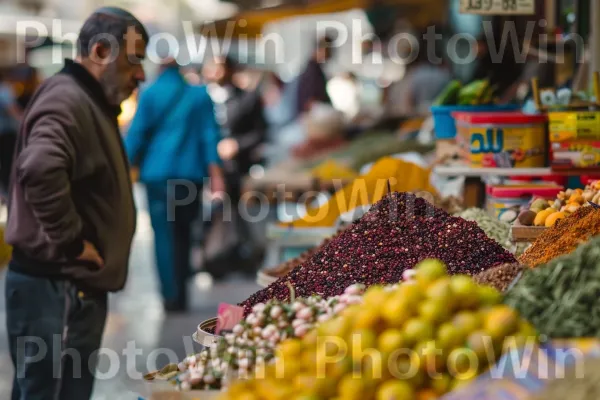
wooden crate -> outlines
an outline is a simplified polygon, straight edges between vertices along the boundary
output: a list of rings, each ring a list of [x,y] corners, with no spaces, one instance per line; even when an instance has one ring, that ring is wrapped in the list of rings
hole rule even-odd
[[[528,226],[516,224],[511,227],[511,234],[513,242],[518,243],[529,243],[533,242],[544,232],[549,228],[544,227]]]

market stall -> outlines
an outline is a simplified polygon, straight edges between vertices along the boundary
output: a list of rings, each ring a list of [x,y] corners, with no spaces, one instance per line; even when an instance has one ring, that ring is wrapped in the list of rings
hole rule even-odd
[[[325,239],[317,251],[303,255],[304,260],[283,277],[238,305],[223,309],[216,319],[201,324],[195,336],[207,349],[163,370],[175,393],[192,398],[207,390],[223,399],[283,399],[293,394],[320,398],[445,399],[473,399],[486,393],[494,398],[490,388],[500,388],[515,399],[549,398],[544,389],[562,385],[557,373],[541,373],[532,365],[519,373],[509,359],[538,360],[549,358],[561,351],[579,351],[593,357],[600,345],[594,338],[600,333],[600,324],[593,315],[597,296],[598,237],[600,230],[600,210],[592,202],[579,202],[577,197],[568,205],[579,204],[575,211],[549,225],[529,248],[511,243],[510,225],[483,209],[470,209],[451,215],[413,194],[393,192],[384,195],[361,218],[338,231],[332,238]],[[387,361],[395,351],[407,351],[406,363],[395,364],[401,374],[372,375],[378,370],[373,362],[360,362],[362,355],[352,350],[326,365],[326,377],[316,375],[319,357],[328,357],[317,341],[331,337],[350,346],[354,336],[363,349],[374,349]],[[572,368],[576,362],[552,358],[551,368]],[[476,368],[465,362],[471,356],[480,362]],[[353,364],[361,374],[350,379]],[[413,362],[417,373],[406,379]],[[591,193],[572,192],[570,197]],[[539,202],[531,208],[543,208]]]

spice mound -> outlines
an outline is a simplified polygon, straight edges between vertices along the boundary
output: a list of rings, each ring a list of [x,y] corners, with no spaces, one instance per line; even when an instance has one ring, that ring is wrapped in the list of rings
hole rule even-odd
[[[600,337],[600,267],[600,237],[596,237],[587,243],[583,244],[570,254],[560,257],[543,266],[535,269],[526,269],[521,278],[512,289],[508,291],[505,300],[506,304],[515,308],[538,329],[541,334],[545,334],[552,338]]]
[[[474,278],[475,282],[481,285],[485,285],[490,286],[501,292],[505,292],[523,270],[523,266],[519,264],[506,264],[491,268],[478,274]]]
[[[534,243],[519,259],[519,263],[533,268],[546,263],[555,258],[570,253],[576,249],[578,245],[586,241],[591,237],[600,234],[600,210],[590,206],[580,207],[575,213],[558,222],[556,225],[542,233]]]
[[[489,237],[493,239],[506,249],[519,255],[525,251],[527,244],[521,243],[513,246],[511,235],[511,225],[505,221],[501,221],[484,210],[479,208],[470,208],[457,214],[458,216],[467,220],[476,222],[478,225]]]
[[[512,255],[490,238],[473,222],[451,216],[425,200],[408,193],[393,192],[374,205],[363,217],[322,248],[305,263],[269,286],[253,295],[241,304],[248,313],[255,304],[262,303],[274,298],[283,301],[289,297],[288,283],[294,287],[299,298],[317,294],[325,298],[341,294],[346,286],[356,283],[361,283],[369,286],[377,284],[392,284],[401,281],[403,273],[425,259],[432,258],[439,259],[445,263],[450,274],[463,274],[474,275],[491,267],[516,261]]]

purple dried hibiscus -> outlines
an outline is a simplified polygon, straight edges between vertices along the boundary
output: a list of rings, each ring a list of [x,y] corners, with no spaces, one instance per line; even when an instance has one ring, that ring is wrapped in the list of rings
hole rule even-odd
[[[433,258],[442,260],[447,266],[449,273],[474,275],[497,265],[516,262],[515,258],[500,245],[490,238],[473,222],[452,216],[410,193],[391,193],[378,202],[362,218],[315,254],[309,260],[266,288],[257,292],[241,304],[248,315],[254,305],[275,298],[282,301],[289,299],[290,293],[288,283],[294,286],[297,298],[318,294],[326,298],[342,294],[347,287],[355,283],[362,283],[368,286],[379,284],[392,284],[400,281],[404,271],[411,268],[424,259]]]

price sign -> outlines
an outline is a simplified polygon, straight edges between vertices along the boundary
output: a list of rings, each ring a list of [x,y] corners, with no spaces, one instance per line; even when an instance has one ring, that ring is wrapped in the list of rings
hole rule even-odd
[[[461,0],[460,5],[460,12],[463,13],[479,14],[484,15],[530,15],[535,13],[535,0]]]
[[[218,335],[223,331],[232,330],[234,326],[238,324],[243,318],[244,310],[242,307],[230,305],[231,304],[221,303],[218,308],[217,325],[216,324],[215,334]]]

